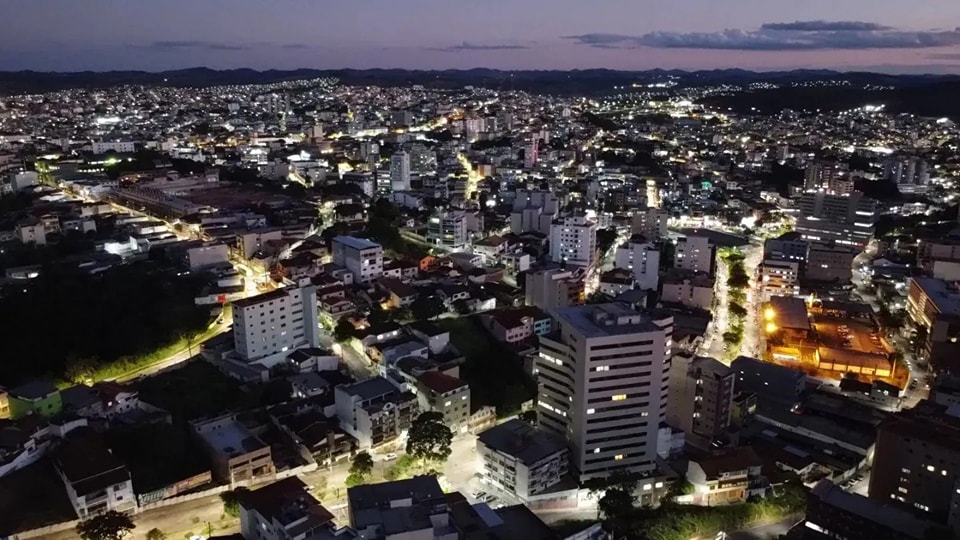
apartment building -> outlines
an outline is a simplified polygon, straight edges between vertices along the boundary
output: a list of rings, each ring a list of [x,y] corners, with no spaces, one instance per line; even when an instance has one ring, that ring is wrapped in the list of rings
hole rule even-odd
[[[761,297],[766,300],[773,296],[794,296],[799,294],[799,285],[800,263],[792,261],[773,259],[764,259],[759,268],[761,284]]]
[[[596,223],[583,216],[562,218],[553,222],[550,231],[550,252],[551,260],[556,263],[564,263],[568,265],[589,268],[595,264],[597,259],[597,252],[596,235],[597,227]]]
[[[851,281],[853,264],[858,252],[849,246],[845,246],[821,242],[811,242],[808,251],[806,264],[803,271],[803,275],[807,279],[816,281],[845,283]]]
[[[259,363],[269,368],[284,360],[287,354],[298,348],[319,347],[319,326],[316,287],[309,285],[301,288],[292,287],[279,289],[233,302],[232,307],[234,343],[236,352],[244,361]]]
[[[925,330],[920,346],[920,356],[930,362],[935,368],[943,370],[960,367],[960,342],[960,291],[955,284],[940,279],[916,277],[910,279],[908,287],[907,304],[907,313],[915,325]]]
[[[693,494],[689,496],[692,503],[704,506],[713,506],[745,503],[749,497],[765,495],[768,484],[762,473],[762,462],[753,449],[748,447],[726,449],[703,457],[691,458],[688,463],[686,478],[694,488]]]
[[[631,226],[631,233],[641,235],[652,241],[656,241],[666,237],[669,217],[669,213],[658,208],[648,208],[643,211],[638,211],[633,214]]]
[[[392,192],[409,191],[411,187],[411,165],[410,156],[407,152],[401,151],[391,156],[390,165],[390,187]]]
[[[514,419],[482,432],[477,438],[476,449],[478,468],[484,482],[525,502],[532,496],[541,494],[558,483],[569,472],[569,452],[564,439],[552,433],[541,430],[522,420]]]
[[[467,224],[467,218],[463,211],[447,211],[438,213],[428,218],[427,229],[427,238],[430,243],[447,250],[457,251],[464,248],[469,239]]]
[[[232,414],[228,414],[219,417],[193,422],[191,425],[194,431],[204,444],[211,458],[213,475],[218,481],[232,485],[238,482],[272,476],[275,472],[271,447],[265,443]]]
[[[347,528],[337,528],[334,523],[334,515],[309,493],[307,485],[299,478],[290,477],[254,490],[244,495],[240,502],[240,529],[242,537],[246,540],[293,540],[322,539],[353,540],[360,537],[357,533]]]
[[[632,273],[635,286],[642,290],[657,290],[659,279],[660,253],[659,248],[639,235],[634,235],[628,243],[616,250],[615,259],[615,268],[628,270]]]
[[[733,370],[713,358],[701,357],[685,354],[678,354],[672,358],[669,374],[669,396],[666,417],[668,424],[685,432],[687,443],[699,448],[710,449],[712,443],[724,435],[730,425],[733,400],[735,376]]]
[[[557,308],[580,304],[584,301],[585,287],[585,273],[580,269],[569,270],[557,268],[552,268],[528,272],[525,278],[525,305],[534,306],[546,311]]]
[[[431,411],[441,413],[445,424],[455,433],[466,432],[471,411],[470,388],[468,384],[459,378],[437,371],[427,371],[417,377],[417,389],[418,403],[421,411]]]
[[[337,236],[332,243],[332,258],[335,265],[343,267],[352,273],[354,282],[368,283],[379,278],[383,273],[383,250],[380,245],[365,239],[346,236]]]
[[[882,504],[893,504],[919,514],[932,521],[944,524],[948,522],[954,501],[958,498],[957,491],[960,480],[960,418],[955,407],[942,406],[925,400],[912,409],[905,409],[889,416],[879,425],[870,480],[869,498]]]
[[[335,388],[335,410],[342,429],[357,439],[359,448],[366,449],[383,445],[397,440],[407,431],[418,411],[417,398],[412,392],[402,390],[383,377],[377,376],[353,384],[341,385]]]
[[[538,381],[537,407],[539,427],[568,439],[572,464],[581,480],[608,476],[616,472],[646,473],[655,470],[658,425],[665,420],[673,324],[673,317],[657,319],[636,311],[625,304],[613,303],[562,308],[555,311],[558,327],[553,333],[540,337],[540,351],[533,367]]]
[[[714,296],[714,279],[706,274],[684,271],[673,270],[663,276],[662,281],[662,288],[660,298],[660,302],[678,303],[690,307],[707,310],[712,308]]]
[[[674,256],[674,268],[707,274],[711,274],[713,270],[714,254],[713,246],[710,243],[709,239],[705,237],[689,236],[678,238]]]
[[[796,231],[800,233],[805,240],[832,242],[842,245],[863,249],[874,233],[874,225],[878,217],[878,208],[877,201],[864,197],[862,193],[854,192],[847,195],[833,195],[823,192],[803,194],[796,202],[801,215],[797,220]]]

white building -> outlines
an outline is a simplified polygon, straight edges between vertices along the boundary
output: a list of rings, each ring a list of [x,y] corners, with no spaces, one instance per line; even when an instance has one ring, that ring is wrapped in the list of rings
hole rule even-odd
[[[95,154],[102,154],[111,151],[117,153],[132,153],[136,150],[134,141],[100,141],[92,143],[92,152]]]
[[[100,435],[88,428],[75,429],[67,436],[57,452],[55,460],[56,469],[63,482],[69,499],[78,517],[82,520],[110,511],[133,512],[137,510],[137,501],[130,472],[122,462],[112,454]]]
[[[334,515],[309,493],[307,485],[297,477],[289,477],[250,492],[240,503],[240,524],[242,537],[247,540],[305,540],[309,538],[320,540],[324,539],[349,540],[360,538],[358,534],[346,527],[338,529],[334,523]]]
[[[613,303],[562,308],[554,312],[559,330],[540,339],[541,348],[533,369],[538,379],[537,413],[540,427],[567,438],[571,449],[571,461],[581,480],[608,476],[615,473],[648,473],[655,470],[659,424],[665,420],[673,325],[672,317],[656,319],[635,311],[625,304]]]
[[[550,241],[551,260],[558,263],[565,262],[569,265],[591,268],[596,262],[597,254],[596,235],[597,227],[595,223],[584,217],[568,217],[554,221],[551,226]]]
[[[341,428],[356,439],[361,450],[376,447],[403,438],[418,410],[416,395],[411,392],[402,391],[384,377],[377,376],[359,382],[347,385],[340,385],[335,388],[335,410]]]
[[[391,157],[390,166],[390,181],[391,191],[410,191],[410,184],[411,174],[410,155],[404,151],[400,151]]]
[[[241,358],[249,362],[255,362],[270,367],[284,361],[288,353],[299,348],[319,346],[318,326],[319,327],[316,287],[311,285],[300,288],[284,288],[236,301],[232,305],[233,327],[235,349]]]
[[[17,224],[15,228],[15,237],[25,244],[46,245],[46,230],[43,223],[38,221],[24,221]]]
[[[191,271],[194,271],[217,266],[225,265],[229,265],[229,250],[227,244],[217,243],[216,244],[202,245],[186,249],[186,254],[187,264]]]
[[[484,431],[477,438],[476,447],[477,467],[482,477],[482,481],[508,493],[525,502],[532,496],[539,495],[558,483],[569,470],[569,453],[564,439],[552,433],[540,430],[520,419],[514,419]]]
[[[682,272],[672,272],[664,277],[660,301],[664,302],[677,303],[690,307],[707,310],[712,309],[714,290],[714,281],[709,275],[705,274]]]
[[[448,250],[461,250],[467,243],[468,239],[467,218],[464,212],[460,211],[447,211],[445,212],[440,212],[429,218],[427,232],[427,238],[431,243]]]
[[[658,288],[660,257],[660,253],[658,248],[641,236],[635,236],[625,245],[617,249],[615,257],[615,268],[630,270],[633,274],[634,281],[638,288],[644,290],[654,290]]]
[[[380,245],[365,239],[345,236],[339,236],[333,239],[332,245],[333,251],[332,256],[334,264],[345,268],[353,274],[354,281],[365,283],[378,279],[383,274],[383,250]]]
[[[709,274],[712,272],[713,254],[713,247],[707,237],[687,236],[678,239],[675,252],[674,267],[680,269]]]

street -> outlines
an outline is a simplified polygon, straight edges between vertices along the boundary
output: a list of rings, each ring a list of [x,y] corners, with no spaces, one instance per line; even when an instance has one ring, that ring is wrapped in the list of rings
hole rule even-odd
[[[774,540],[780,538],[780,536],[787,533],[793,525],[800,521],[795,517],[791,517],[774,523],[727,533],[726,540]]]

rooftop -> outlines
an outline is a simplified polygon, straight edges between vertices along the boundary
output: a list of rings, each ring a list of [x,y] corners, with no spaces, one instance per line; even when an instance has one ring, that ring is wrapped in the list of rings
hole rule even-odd
[[[632,309],[629,305],[620,303],[590,305],[566,307],[556,311],[557,319],[575,328],[587,338],[597,338],[661,331],[660,327],[647,315]]]
[[[288,297],[288,291],[284,288],[278,289],[247,298],[236,300],[231,304],[235,307],[244,308],[261,304],[269,301]]]
[[[37,400],[45,398],[49,395],[57,393],[57,388],[49,382],[43,381],[32,381],[16,387],[9,390],[9,394],[14,397],[29,400]]]
[[[952,315],[960,315],[960,292],[955,285],[941,279],[933,278],[916,277],[911,280],[923,290],[940,313]]]
[[[467,383],[460,379],[437,371],[427,371],[418,377],[419,382],[424,386],[437,393],[441,394],[453,391],[467,386]]]
[[[902,509],[880,504],[869,498],[847,492],[826,479],[822,479],[811,491],[810,495],[819,499],[828,505],[844,511],[867,519],[910,538],[924,538],[924,533],[932,524],[919,519],[912,514]]]
[[[795,297],[774,296],[769,299],[769,305],[774,313],[774,317],[773,321],[779,328],[783,328],[805,330],[810,330],[810,323],[806,305],[803,299]]]
[[[691,459],[691,463],[695,463],[699,465],[704,472],[708,480],[718,478],[723,474],[729,472],[745,470],[754,467],[758,467],[762,466],[762,462],[754,450],[750,447],[740,447],[736,448],[730,448],[716,454],[698,459]]]
[[[523,420],[514,419],[482,432],[478,437],[479,441],[496,451],[509,455],[528,466],[567,449],[565,441],[538,429]]]
[[[362,238],[347,236],[338,236],[334,238],[334,242],[338,243],[353,249],[360,250],[372,249],[381,247],[380,245],[369,240]]]
[[[443,499],[444,494],[435,476],[418,476],[408,479],[353,487],[348,489],[349,508],[354,512],[360,510],[384,507],[389,508],[394,502],[410,499],[414,504],[426,501],[438,501]]]
[[[223,423],[218,427],[200,432],[201,437],[213,449],[222,454],[232,457],[242,455],[267,447],[261,440],[252,434],[241,424],[234,420]]]
[[[398,392],[397,388],[385,378],[381,376],[376,376],[348,385],[341,386],[338,389],[352,396],[355,396],[364,401],[370,400],[391,393]]]
[[[300,528],[304,525],[315,527],[332,522],[334,516],[307,492],[307,487],[301,479],[294,477],[290,477],[249,492],[242,497],[241,505],[246,509],[255,510],[266,519],[286,526],[301,519],[307,518],[307,522],[302,524],[298,523],[295,527]]]

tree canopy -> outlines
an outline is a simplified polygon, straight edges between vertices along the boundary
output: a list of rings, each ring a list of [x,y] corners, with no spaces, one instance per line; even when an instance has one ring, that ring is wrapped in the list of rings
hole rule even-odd
[[[244,487],[238,487],[233,490],[221,492],[220,497],[224,507],[224,512],[231,517],[239,517],[240,513],[240,504],[245,494],[249,493],[249,489]]]
[[[76,533],[84,540],[119,540],[131,531],[135,526],[130,517],[123,513],[111,510],[91,518],[78,524],[75,529]]]
[[[362,451],[354,455],[346,482],[347,486],[351,487],[362,484],[370,475],[373,471],[374,464],[372,456],[367,451]]]
[[[442,414],[438,412],[423,412],[413,421],[409,431],[408,440],[406,448],[407,453],[419,459],[443,462],[450,456],[453,433],[444,423]]]

